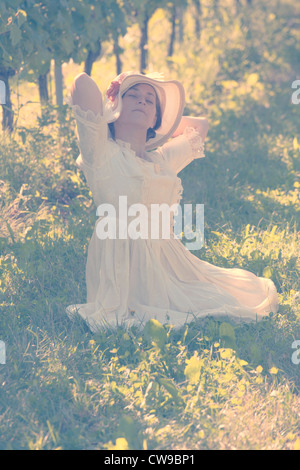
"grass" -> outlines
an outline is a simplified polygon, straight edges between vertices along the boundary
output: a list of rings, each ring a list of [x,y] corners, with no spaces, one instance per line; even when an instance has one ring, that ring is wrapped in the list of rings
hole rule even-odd
[[[63,311],[67,304],[85,302],[85,266],[87,250],[95,219],[95,209],[83,175],[73,163],[78,153],[74,120],[67,106],[59,112],[51,105],[43,117],[36,118],[36,105],[25,104],[21,110],[16,131],[12,139],[2,135],[0,158],[1,177],[0,188],[1,213],[0,226],[0,339],[6,343],[7,361],[0,368],[0,449],[7,449],[235,449],[300,449],[299,412],[300,365],[292,362],[293,342],[300,339],[299,270],[299,200],[300,144],[298,140],[299,110],[290,100],[299,31],[286,25],[297,15],[293,2],[277,2],[278,14],[272,18],[274,4],[258,2],[253,12],[232,18],[224,16],[222,24],[205,8],[201,48],[194,38],[192,15],[186,17],[186,44],[178,45],[173,60],[166,61],[162,52],[150,55],[150,66],[182,80],[187,92],[186,114],[208,114],[210,125],[206,146],[206,159],[192,162],[180,175],[184,189],[184,202],[205,203],[205,245],[196,255],[209,262],[223,267],[241,267],[261,276],[271,277],[279,291],[280,311],[258,323],[233,325],[208,318],[177,331],[159,324],[155,330],[122,329],[92,334],[81,319],[71,322]],[[159,10],[151,22],[149,51],[164,50],[168,36]],[[108,44],[107,53],[95,66],[94,76],[102,86],[113,77],[114,60]],[[124,43],[124,69],[136,68],[136,28],[132,28]],[[20,102],[36,101],[31,84],[19,82]],[[79,67],[69,63],[64,70],[66,87],[70,84]]]

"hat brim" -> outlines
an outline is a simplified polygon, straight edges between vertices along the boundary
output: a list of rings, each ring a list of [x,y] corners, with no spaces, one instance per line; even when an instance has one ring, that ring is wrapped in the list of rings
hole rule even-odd
[[[156,136],[148,140],[145,145],[146,150],[152,150],[164,144],[176,130],[180,122],[183,112],[185,104],[185,93],[182,84],[176,80],[167,81],[158,79],[151,78],[146,75],[138,74],[131,74],[126,77],[121,84],[118,94],[114,102],[110,101],[105,95],[104,114],[108,123],[116,121],[120,116],[122,109],[122,96],[128,89],[137,84],[143,83],[148,84],[154,87],[158,95],[160,103],[162,116],[161,125],[156,131]]]

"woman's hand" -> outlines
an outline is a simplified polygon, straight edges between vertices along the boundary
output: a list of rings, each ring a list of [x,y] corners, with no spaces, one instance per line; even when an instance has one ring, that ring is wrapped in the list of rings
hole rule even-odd
[[[82,73],[76,76],[72,84],[71,91],[72,101],[73,105],[78,104],[83,111],[91,110],[95,114],[103,114],[102,99],[102,94],[94,80],[86,73]]]
[[[186,127],[193,127],[198,129],[203,141],[204,141],[208,132],[209,126],[209,124],[207,118],[203,117],[198,117],[182,116],[180,123],[176,130],[173,134],[172,137],[177,137],[175,136],[181,135]]]

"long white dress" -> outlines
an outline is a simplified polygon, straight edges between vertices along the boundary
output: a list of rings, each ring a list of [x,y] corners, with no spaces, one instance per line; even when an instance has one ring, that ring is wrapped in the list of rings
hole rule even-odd
[[[66,313],[71,317],[77,313],[83,317],[92,331],[107,326],[143,324],[153,317],[163,324],[167,323],[179,327],[190,321],[207,316],[222,318],[226,317],[235,321],[257,321],[271,312],[276,313],[278,309],[278,299],[275,285],[270,279],[262,278],[240,268],[222,268],[203,261],[193,254],[174,233],[174,221],[171,217],[169,238],[134,238],[128,235],[112,237],[104,239],[98,225],[105,216],[99,211],[88,249],[86,269],[87,303],[67,306]],[[116,209],[117,220],[120,213],[120,196],[127,197],[127,207],[139,203],[150,209],[150,205],[166,203],[170,206],[180,203],[183,188],[178,173],[196,158],[204,157],[204,147],[200,136],[195,129],[190,128],[157,149],[147,152],[147,160],[138,157],[127,142],[110,139],[106,119],[100,114],[95,115],[91,110],[84,111],[77,105],[71,105],[76,119],[80,153],[76,161],[77,166],[83,171],[97,208],[105,203],[110,204]],[[129,222],[136,219],[136,215],[126,217]]]

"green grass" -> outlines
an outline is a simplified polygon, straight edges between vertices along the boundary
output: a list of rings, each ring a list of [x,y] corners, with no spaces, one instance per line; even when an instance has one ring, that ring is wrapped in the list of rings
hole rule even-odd
[[[300,365],[292,362],[292,342],[300,339],[299,178],[300,170],[299,107],[291,104],[291,83],[296,77],[295,68],[300,31],[286,26],[289,20],[296,17],[296,6],[291,2],[280,2],[276,18],[272,17],[274,2],[258,2],[254,13],[235,18],[224,17],[224,26],[206,8],[202,41],[200,46],[193,36],[192,14],[186,17],[186,43],[177,47],[173,61],[166,61],[163,52],[150,55],[151,66],[183,81],[187,94],[186,114],[207,114],[210,124],[206,147],[206,159],[193,162],[180,175],[184,187],[183,202],[203,203],[205,207],[205,246],[195,254],[201,259],[223,267],[241,267],[261,276],[272,277],[279,294],[279,312],[258,323],[231,325],[208,318],[177,331],[167,326],[158,326],[157,330],[122,330],[92,334],[82,320],[70,321],[63,310],[67,304],[85,302],[85,266],[88,246],[95,219],[95,209],[83,175],[73,163],[78,153],[74,119],[66,106],[59,115],[51,105],[43,118],[37,119],[30,104],[24,105],[13,139],[1,135],[0,166],[1,171],[0,194],[0,339],[6,343],[7,361],[0,368],[0,449],[112,449],[116,448],[153,449],[300,449],[299,413]],[[150,51],[162,51],[166,45],[168,28],[158,12],[151,22]],[[114,60],[107,45],[107,60],[101,59],[95,66],[95,77],[102,86],[114,76]],[[135,68],[137,33],[132,27],[124,54],[124,69]],[[34,98],[31,85],[20,83],[22,103]],[[70,84],[79,67],[70,64],[64,69],[66,85]]]

